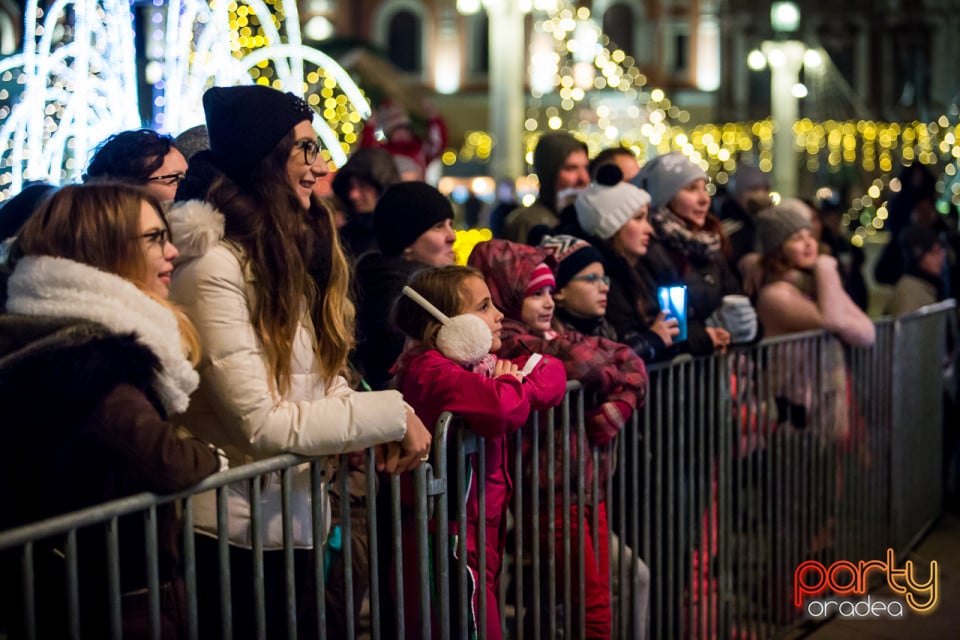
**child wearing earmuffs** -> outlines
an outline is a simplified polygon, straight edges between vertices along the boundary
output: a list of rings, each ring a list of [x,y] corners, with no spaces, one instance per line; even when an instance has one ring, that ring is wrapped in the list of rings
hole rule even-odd
[[[486,612],[477,612],[478,594],[475,588],[470,594],[471,634],[477,631],[477,616],[485,615],[487,638],[501,639],[497,592],[506,531],[506,511],[512,492],[512,483],[507,466],[507,436],[524,425],[531,411],[559,405],[566,391],[566,376],[562,362],[545,355],[532,367],[527,366],[532,356],[499,360],[494,354],[500,347],[503,315],[494,305],[483,277],[474,268],[450,266],[418,272],[408,286],[415,294],[406,293],[398,299],[395,309],[395,323],[409,338],[407,347],[398,360],[396,371],[397,387],[424,423],[432,427],[445,410],[461,417],[473,431],[484,438],[486,469],[476,469],[476,457],[471,462],[470,475],[482,473],[485,481],[485,507],[486,549],[478,549],[479,505],[476,482],[470,482],[466,498],[467,520],[466,540],[467,562],[474,586],[478,584],[479,554],[485,553]],[[466,314],[478,317],[489,332],[488,342],[473,351],[460,349],[465,341],[450,335],[454,322],[448,326],[416,299],[417,294],[444,315],[456,321]],[[406,615],[407,637],[419,637],[419,615]],[[416,594],[416,571],[405,571],[405,594]],[[411,598],[407,601],[412,613],[418,610]]]

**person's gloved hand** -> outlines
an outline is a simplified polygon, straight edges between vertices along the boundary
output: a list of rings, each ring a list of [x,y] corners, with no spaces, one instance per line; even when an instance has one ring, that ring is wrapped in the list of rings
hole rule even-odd
[[[751,304],[738,304],[736,305],[726,305],[718,309],[708,318],[707,326],[721,327],[727,330],[731,337],[731,343],[735,344],[751,342],[756,336],[758,329],[758,322],[756,312]]]
[[[631,406],[625,401],[615,400],[604,403],[586,414],[586,435],[590,446],[603,446],[612,441],[630,418],[632,411]]]

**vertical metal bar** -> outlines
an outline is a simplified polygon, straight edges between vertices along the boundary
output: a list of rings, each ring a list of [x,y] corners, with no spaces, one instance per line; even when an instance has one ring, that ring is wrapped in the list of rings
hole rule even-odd
[[[311,524],[313,556],[314,586],[316,602],[317,617],[315,622],[317,637],[322,640],[327,637],[325,603],[325,548],[327,525],[326,511],[329,503],[324,480],[322,467],[323,463],[320,459],[314,459],[310,463]],[[370,544],[371,554],[371,563],[375,562],[376,546],[375,541]],[[373,469],[375,462],[372,458],[372,449],[369,449],[368,471]],[[374,627],[374,638],[377,638],[378,627]],[[375,580],[372,584],[372,590],[377,589]]]
[[[562,500],[564,517],[562,522],[563,542],[563,557],[564,579],[563,584],[564,638],[572,637],[572,581],[573,577],[571,553],[571,522],[570,518],[571,502],[570,488],[571,472],[570,429],[570,397],[567,393],[562,404],[562,424],[561,428],[563,448],[562,459],[562,485],[563,489]]]
[[[584,484],[586,459],[589,454],[586,442],[583,418],[583,393],[579,391],[576,394],[576,404],[574,416],[577,442],[577,475],[576,479],[577,503],[577,600],[576,607],[579,633],[578,637],[586,637],[585,605],[586,603],[585,574],[586,535],[585,526],[588,521],[585,502],[585,489]]]
[[[23,613],[24,629],[27,640],[35,640],[37,636],[37,627],[35,593],[35,575],[33,553],[33,542],[29,541],[23,544],[21,558],[21,572],[24,609]]]
[[[659,388],[659,372],[654,372],[648,379],[647,400],[643,409],[643,422],[641,426],[638,416],[636,423],[638,436],[642,438],[642,442],[636,441],[632,443],[633,462],[635,470],[633,474],[633,490],[632,513],[642,514],[640,520],[636,521],[633,543],[634,550],[642,549],[641,555],[651,564],[651,580],[646,589],[648,598],[660,602],[660,596],[655,593],[654,580],[659,572],[658,564],[660,560],[653,557],[654,526],[653,522],[654,492],[653,471],[654,461],[652,453],[654,426],[653,414],[651,407],[655,395],[654,390]],[[647,625],[648,620],[641,620],[640,624]],[[648,612],[652,609],[648,601]],[[642,506],[638,501],[642,497]],[[642,491],[641,488],[641,472],[642,474]]]
[[[105,524],[106,553],[108,598],[109,631],[112,638],[119,640],[122,635],[121,597],[120,584],[118,518],[112,517]]]
[[[147,587],[148,591],[149,617],[150,632],[152,640],[160,640],[160,613],[159,590],[158,552],[156,504],[149,507],[144,513],[144,534],[145,538]]]
[[[619,638],[627,638],[627,612],[633,609],[626,604],[633,602],[633,589],[628,587],[626,577],[627,563],[625,551],[626,541],[636,527],[634,516],[636,512],[627,512],[626,503],[626,478],[628,468],[633,476],[638,470],[627,463],[627,443],[637,437],[636,428],[637,413],[642,409],[638,404],[625,428],[615,442],[618,463],[617,476],[617,496],[616,513],[619,517],[617,548],[619,562],[617,574],[619,599],[617,606],[616,624],[613,629],[619,629]],[[609,478],[608,498],[613,495],[612,488],[612,473]],[[613,602],[612,593],[614,576],[610,575],[611,601]],[[633,546],[634,553],[639,555],[639,547]],[[608,513],[608,523],[614,519]],[[613,527],[609,525],[609,530],[613,532]],[[639,615],[638,611],[633,615]]]
[[[460,626],[457,632],[457,637],[461,640],[466,640],[471,632],[469,628],[469,613],[472,609],[472,605],[470,593],[471,582],[467,562],[467,547],[466,543],[467,527],[466,505],[469,488],[466,480],[467,466],[464,437],[466,428],[461,425],[456,430],[456,458],[457,468],[456,489],[457,529],[456,554],[458,561],[458,570],[459,618]]]
[[[187,632],[189,640],[199,640],[199,629],[197,595],[196,555],[194,527],[193,504],[193,496],[191,495],[185,498],[182,504],[182,534],[184,565],[184,577],[186,596],[187,622]],[[210,612],[205,612],[205,615],[210,615]]]
[[[542,490],[552,494],[553,488],[549,483],[544,487],[540,480],[540,433],[543,417],[539,415],[537,421],[530,433],[532,447],[530,463],[532,468],[531,479],[531,523],[532,591],[533,606],[532,610],[533,638],[538,639],[542,637],[542,604],[541,590],[542,586],[540,558],[540,531],[542,515],[540,509],[540,497]],[[548,423],[553,421],[552,409],[545,416]],[[553,565],[552,561],[547,563]]]
[[[288,640],[296,640],[297,634],[297,601],[295,577],[294,547],[292,517],[292,477],[296,467],[289,467],[282,470],[281,475],[281,500],[282,508],[284,569],[286,601],[287,634]]]
[[[229,547],[229,531],[227,491],[226,487],[217,488],[218,553],[220,580],[220,609],[222,634],[223,640],[229,640],[233,639],[232,618],[231,573]],[[256,606],[257,614],[262,620],[263,612],[263,606]],[[258,504],[257,495],[253,495],[251,501],[251,508]],[[252,520],[254,534],[256,532],[259,521]],[[258,637],[264,637],[265,633]]]
[[[478,506],[477,537],[479,588],[478,625],[480,638],[486,638],[488,633],[486,612],[488,605],[487,601],[486,524],[487,519],[486,508],[486,472],[487,468],[485,446],[485,438],[478,438],[477,468]]]
[[[251,520],[251,539],[252,571],[254,603],[254,623],[256,627],[257,638],[266,638],[266,607],[265,584],[264,555],[262,516],[261,481],[266,476],[254,477],[249,481]]]
[[[405,605],[403,559],[403,546],[402,541],[403,527],[399,525],[402,521],[400,478],[395,475],[390,477],[391,507],[393,521],[396,525],[393,529],[393,554],[395,571],[396,607],[396,626],[398,637],[401,640],[405,637]]]
[[[353,570],[352,561],[352,516],[350,488],[349,482],[350,476],[350,463],[347,455],[339,455],[337,477],[340,497],[339,501],[341,536],[341,558],[343,567],[345,620],[347,639],[352,640],[356,637],[355,620],[354,612],[359,603],[354,602]]]
[[[65,554],[66,566],[67,599],[68,611],[68,631],[70,639],[80,639],[80,631],[79,591],[78,576],[78,562],[77,533],[76,529],[72,529],[67,533]]]
[[[524,480],[522,454],[523,441],[526,430],[534,432],[538,429],[538,413],[533,411],[526,427],[517,430],[514,435],[514,506],[515,550],[513,564],[513,575],[515,583],[515,637],[522,640],[523,636],[524,610],[524,596],[523,562],[524,518],[525,514],[523,497],[524,487]],[[506,580],[501,580],[501,607],[502,623],[504,627],[502,636],[507,638],[506,627]],[[534,494],[536,491],[536,478],[535,475],[531,483]]]
[[[671,574],[668,559],[669,547],[667,542],[670,531],[669,515],[664,507],[664,494],[667,489],[668,477],[665,471],[670,465],[664,456],[664,441],[666,437],[667,428],[664,422],[664,394],[664,389],[671,372],[670,368],[663,368],[657,378],[657,386],[656,419],[649,430],[655,446],[655,453],[651,461],[655,470],[651,472],[655,506],[650,518],[645,518],[651,528],[651,532],[647,539],[653,541],[655,552],[647,556],[656,561],[656,569],[651,570],[656,579],[656,585],[651,591],[655,598],[655,604],[653,608],[655,626],[654,637],[659,638],[668,637],[667,603],[674,597],[673,584],[676,574]],[[657,515],[655,523],[653,514]]]
[[[548,411],[547,436],[546,440],[547,452],[547,508],[546,512],[547,542],[547,588],[548,610],[547,614],[548,628],[548,637],[557,638],[557,601],[556,568],[557,564],[556,535],[556,410],[552,408]],[[568,403],[565,398],[564,404]]]
[[[449,551],[450,540],[449,533],[449,516],[448,501],[450,488],[448,474],[447,449],[447,441],[450,425],[450,416],[442,416],[435,432],[432,473],[434,485],[442,481],[444,492],[433,495],[435,508],[433,513],[437,536],[434,553],[436,560],[436,581],[439,604],[440,632],[441,640],[449,640],[451,636],[450,586]]]
[[[693,478],[699,478],[699,493],[701,497],[701,509],[706,511],[706,539],[704,543],[706,551],[705,564],[701,567],[705,578],[705,593],[702,602],[703,623],[701,637],[705,638],[714,632],[713,603],[716,585],[714,579],[713,565],[717,551],[713,539],[718,535],[715,517],[715,495],[714,490],[716,458],[708,454],[710,427],[707,416],[708,412],[715,415],[719,411],[730,410],[726,402],[711,404],[713,397],[709,392],[713,385],[713,381],[708,374],[721,357],[715,356],[694,363],[694,375],[689,384],[697,384],[696,399],[693,405],[698,414],[696,419],[695,445],[696,460],[691,471]]]
[[[422,464],[413,471],[414,481],[415,517],[415,531],[417,550],[417,560],[418,586],[420,605],[421,627],[420,632],[422,640],[429,640],[431,636],[432,624],[432,619],[430,597],[431,593],[430,582],[429,552],[427,524],[426,471],[426,467]]]
[[[374,450],[371,446],[365,452],[365,474],[366,496],[365,504],[368,530],[368,540],[367,551],[369,559],[369,582],[370,624],[371,636],[373,640],[379,640],[381,635],[381,621],[379,581],[379,531],[376,505],[377,501],[376,459]]]
[[[683,362],[675,368],[671,377],[671,401],[668,405],[669,425],[668,455],[673,466],[668,478],[674,488],[673,500],[668,499],[668,504],[676,503],[679,507],[671,510],[676,514],[670,521],[674,529],[674,538],[677,542],[673,555],[679,572],[689,581],[685,602],[678,597],[672,610],[670,618],[678,635],[696,636],[696,607],[703,605],[699,598],[699,581],[693,560],[698,553],[695,541],[699,537],[695,532],[687,537],[688,529],[699,533],[701,523],[696,512],[696,501],[695,488],[688,478],[687,458],[690,454],[688,443],[689,416],[687,404],[690,399],[687,393],[686,382],[687,363]]]

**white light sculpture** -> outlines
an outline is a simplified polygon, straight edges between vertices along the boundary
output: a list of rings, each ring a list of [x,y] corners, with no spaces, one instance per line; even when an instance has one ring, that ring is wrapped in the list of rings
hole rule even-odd
[[[26,5],[23,53],[0,59],[0,78],[22,78],[23,88],[18,104],[0,106],[0,200],[20,190],[25,180],[45,180],[55,183],[77,179],[86,163],[88,151],[115,131],[140,127],[134,47],[133,17],[127,0],[72,2],[58,0],[44,12],[38,9],[36,1]],[[73,32],[70,38],[55,38],[63,29],[66,13],[72,9]]]
[[[11,79],[22,74],[24,87],[17,102],[0,102],[0,202],[21,189],[24,181],[41,179],[56,183],[78,181],[92,149],[112,133],[142,126],[139,113],[133,19],[130,0],[55,1],[45,12],[32,0],[25,7],[24,53],[0,59],[0,78]],[[304,66],[316,67],[333,80],[362,120],[370,117],[370,107],[357,85],[342,67],[326,54],[302,44],[297,1],[283,0],[283,36],[274,21],[274,16],[263,0],[240,1],[259,22],[267,43],[238,58],[233,54],[228,3],[220,0],[173,0],[167,3],[162,57],[162,76],[157,80],[154,65],[151,78],[162,93],[157,121],[162,123],[162,130],[176,134],[203,121],[202,93],[212,85],[253,84],[251,71],[266,60],[277,75],[271,86],[303,96],[307,88]],[[334,163],[341,166],[347,159],[337,134],[321,116],[312,123]],[[64,25],[73,25],[72,37],[63,37]],[[65,17],[72,10],[72,22]]]

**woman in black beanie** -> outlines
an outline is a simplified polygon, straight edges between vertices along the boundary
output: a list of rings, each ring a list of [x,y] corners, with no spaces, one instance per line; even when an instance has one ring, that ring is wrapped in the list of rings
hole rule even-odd
[[[350,389],[343,375],[353,340],[353,307],[348,295],[349,271],[330,213],[313,201],[313,184],[328,172],[311,122],[314,111],[299,97],[262,86],[212,87],[203,97],[211,149],[193,157],[214,168],[204,202],[191,201],[170,211],[172,232],[184,250],[170,291],[197,327],[203,349],[199,370],[201,382],[184,422],[224,450],[232,467],[285,451],[311,456],[333,455],[384,444],[378,466],[393,473],[417,467],[429,452],[430,435],[396,391],[360,394]],[[229,488],[229,526],[218,529],[215,500],[205,493],[193,502],[197,544],[201,637],[220,637],[218,591],[220,573],[215,536],[228,535],[231,546],[233,630],[242,637],[256,633],[251,520],[251,499],[247,485]],[[275,478],[264,487],[260,496],[266,607],[266,637],[285,637],[287,631],[280,484]],[[296,609],[301,633],[316,629],[315,598],[309,597],[313,582],[311,484],[310,469],[299,467],[293,471],[291,515],[293,521],[297,588]]]

